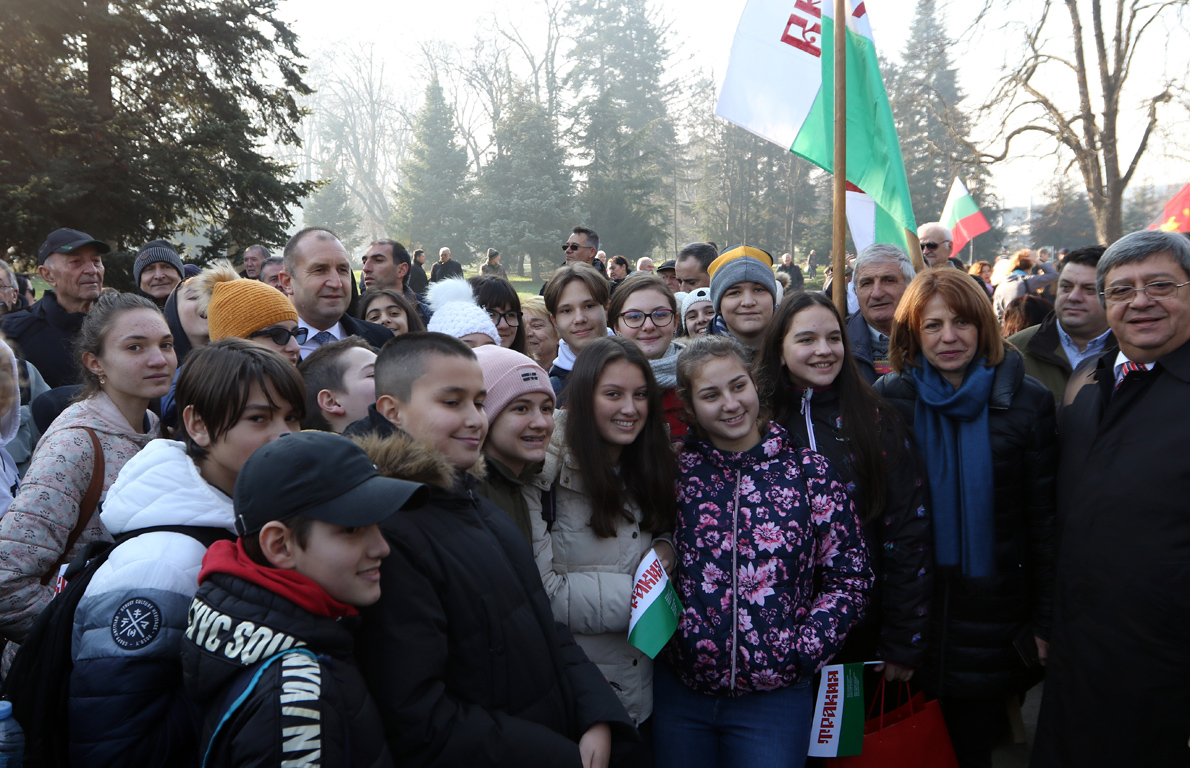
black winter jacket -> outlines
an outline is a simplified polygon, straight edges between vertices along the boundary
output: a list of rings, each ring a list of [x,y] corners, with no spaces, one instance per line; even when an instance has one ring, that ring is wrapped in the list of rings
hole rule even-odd
[[[1057,458],[1054,398],[1039,381],[1025,375],[1020,353],[1009,349],[1003,362],[996,368],[989,404],[989,428],[995,486],[995,575],[982,584],[936,574],[926,674],[922,682],[935,694],[961,698],[994,697],[1026,689],[1041,679],[1041,667],[1027,667],[1021,654],[1030,652],[1034,635],[1048,640],[1051,625],[1055,551],[1055,477]],[[911,376],[891,373],[877,381],[876,390],[896,406],[912,429],[917,399],[916,386]]]
[[[203,583],[189,608],[189,627],[182,643],[182,662],[185,687],[204,712],[203,752],[211,745],[206,767],[310,765],[381,768],[392,765],[377,710],[352,659],[352,629],[360,623],[355,615],[336,620],[308,612],[282,596],[228,573],[213,573]],[[247,697],[220,728],[217,738],[211,742],[214,730],[266,660],[286,647],[295,649],[269,665]],[[317,655],[317,661],[295,650],[301,646]]]
[[[48,289],[30,309],[9,314],[0,323],[0,329],[15,346],[20,357],[34,365],[51,388],[76,384],[80,382],[80,372],[74,360],[72,346],[87,314],[67,312],[58,302],[54,291]]]
[[[882,659],[917,670],[923,666],[927,644],[927,627],[933,590],[932,535],[925,469],[911,435],[900,425],[886,424],[881,433],[888,486],[883,511],[872,518],[868,513],[865,489],[858,486],[853,451],[843,434],[838,392],[833,388],[814,390],[795,405],[782,423],[798,447],[811,448],[810,425],[814,433],[813,449],[827,458],[848,486],[869,547],[870,563],[877,580],[862,621],[851,629],[835,663],[861,662]],[[812,425],[807,424],[802,404],[808,404]],[[900,419],[894,411],[888,417]]]
[[[404,432],[386,438],[373,436],[360,440],[382,475],[437,483],[421,508],[399,512],[380,525],[392,549],[381,570],[382,599],[363,613],[364,623],[357,639],[357,656],[384,722],[384,732],[395,760],[403,766],[491,766],[580,767],[578,740],[591,725],[607,721],[615,734],[635,738],[635,729],[613,690],[564,626],[555,622],[529,546],[506,513],[476,493],[474,478],[457,479],[441,457],[427,451]]]

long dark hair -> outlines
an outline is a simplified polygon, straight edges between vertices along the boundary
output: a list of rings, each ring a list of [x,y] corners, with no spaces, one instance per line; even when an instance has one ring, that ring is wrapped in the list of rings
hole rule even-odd
[[[662,406],[662,391],[655,379],[648,361],[635,343],[621,337],[606,337],[591,342],[579,354],[568,380],[566,391],[568,413],[565,431],[566,444],[575,461],[592,508],[591,526],[597,537],[608,538],[615,536],[618,522],[622,519],[633,520],[625,508],[624,490],[641,507],[641,529],[655,533],[672,529],[676,516],[676,464],[669,443]],[[646,382],[648,411],[643,429],[634,441],[623,449],[618,469],[608,461],[602,440],[592,438],[599,434],[593,408],[598,382],[607,365],[622,360],[640,368]]]
[[[842,365],[833,385],[837,391],[841,414],[842,433],[854,452],[856,476],[867,505],[867,510],[857,510],[866,522],[880,514],[888,497],[887,467],[881,434],[882,429],[892,429],[898,438],[902,436],[902,427],[899,419],[887,402],[875,392],[859,373],[847,334],[846,327],[833,303],[825,296],[816,292],[804,292],[788,296],[776,310],[755,362],[755,376],[779,423],[785,424],[797,414],[803,390],[793,383],[783,362],[783,343],[795,316],[805,309],[816,306],[829,309],[839,326],[844,352]],[[888,460],[897,461],[895,455]]]
[[[525,354],[526,343],[520,299],[514,286],[505,278],[494,275],[472,277],[468,281],[472,289],[477,304],[486,310],[491,307],[504,306],[513,311],[517,312],[520,319],[511,347],[515,351]]]

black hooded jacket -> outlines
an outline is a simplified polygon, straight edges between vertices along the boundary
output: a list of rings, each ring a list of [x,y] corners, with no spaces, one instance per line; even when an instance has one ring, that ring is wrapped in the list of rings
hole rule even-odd
[[[635,737],[635,729],[613,690],[564,626],[555,622],[529,546],[507,514],[477,493],[472,475],[459,479],[441,456],[428,451],[407,434],[399,431],[386,438],[373,435],[360,441],[382,475],[433,483],[424,506],[398,513],[380,525],[392,550],[381,568],[382,600],[363,612],[363,625],[357,639],[357,656],[384,722],[384,733],[395,760],[403,766],[488,766],[581,767],[577,741],[590,726],[604,721],[612,726],[614,736]]]
[[[181,645],[185,689],[204,711],[203,743],[207,768],[312,764],[328,766],[381,768],[392,765],[377,710],[352,659],[352,629],[360,623],[356,615],[337,620],[310,613],[282,596],[228,573],[213,573],[203,583],[189,608],[189,627]],[[229,715],[229,709],[272,655],[287,649],[293,650],[267,666],[245,700]],[[225,717],[215,740],[211,741],[215,729]]]

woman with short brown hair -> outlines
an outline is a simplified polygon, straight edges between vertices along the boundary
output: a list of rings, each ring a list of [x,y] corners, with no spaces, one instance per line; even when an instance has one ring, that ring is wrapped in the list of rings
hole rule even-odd
[[[1047,656],[1053,582],[1056,443],[1053,397],[1043,385],[1025,375],[1022,355],[1003,341],[991,306],[971,277],[957,270],[929,270],[912,281],[898,306],[890,339],[890,361],[894,371],[878,380],[876,390],[896,406],[913,429],[927,468],[934,528],[935,574],[934,604],[931,610],[930,650],[920,679],[927,690],[940,698],[960,765],[990,765],[990,754],[1005,716],[1005,697],[1021,693],[1038,682]]]

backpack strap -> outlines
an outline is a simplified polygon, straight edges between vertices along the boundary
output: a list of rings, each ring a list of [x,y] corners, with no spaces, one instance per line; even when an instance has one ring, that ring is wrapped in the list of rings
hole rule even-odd
[[[41,585],[48,585],[56,578],[61,565],[65,563],[70,552],[92,518],[98,506],[103,487],[105,472],[105,461],[101,445],[95,431],[89,427],[82,427],[88,434],[92,443],[94,460],[90,482],[78,510],[79,514],[76,524],[69,534],[62,554],[47,573],[41,579]]]
[[[202,760],[201,768],[206,768],[211,757],[214,747],[222,729],[227,724],[238,709],[248,698],[269,666],[286,656],[295,653],[305,655],[317,662],[319,657],[307,647],[298,647],[278,652],[261,662],[244,691],[235,699],[219,721],[213,732]]]

